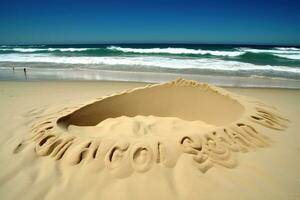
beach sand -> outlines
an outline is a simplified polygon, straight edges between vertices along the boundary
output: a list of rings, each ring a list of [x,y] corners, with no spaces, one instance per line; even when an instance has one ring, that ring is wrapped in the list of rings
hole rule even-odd
[[[299,133],[300,123],[300,90],[256,88],[221,88],[180,79],[175,81],[150,86],[144,83],[85,81],[0,81],[0,199],[173,199],[300,199],[300,155]]]

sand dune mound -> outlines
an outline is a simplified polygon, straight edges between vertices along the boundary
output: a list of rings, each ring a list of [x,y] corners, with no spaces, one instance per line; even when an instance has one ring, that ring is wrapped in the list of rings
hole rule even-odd
[[[28,138],[16,147],[15,153],[19,152],[28,145],[34,145],[36,154],[58,160],[67,165],[81,165],[92,170],[108,170],[113,175],[119,177],[125,177],[135,172],[145,172],[149,170],[155,165],[163,167],[173,167],[181,156],[188,156],[192,164],[204,173],[215,164],[230,168],[235,167],[237,162],[235,156],[236,152],[246,152],[271,145],[271,140],[269,136],[270,129],[279,130],[285,129],[288,120],[280,116],[274,108],[254,100],[230,93],[223,89],[187,80],[179,79],[168,83],[151,85],[130,90],[104,97],[75,108],[65,109],[60,112],[43,116],[32,125]]]

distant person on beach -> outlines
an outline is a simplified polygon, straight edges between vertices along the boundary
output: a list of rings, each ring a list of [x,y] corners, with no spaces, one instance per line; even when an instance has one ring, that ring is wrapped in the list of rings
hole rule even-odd
[[[24,70],[24,74],[26,79],[27,79],[27,72],[26,68],[22,69]]]

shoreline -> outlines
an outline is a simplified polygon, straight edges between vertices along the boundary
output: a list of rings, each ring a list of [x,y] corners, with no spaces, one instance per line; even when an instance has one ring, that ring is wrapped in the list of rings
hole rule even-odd
[[[132,81],[127,81],[107,80],[85,80],[81,79],[75,80],[72,79],[68,80],[59,80],[51,79],[45,80],[33,79],[31,80],[0,80],[0,83],[9,84],[33,84],[33,85],[41,83],[42,84],[66,84],[70,85],[74,84],[77,85],[84,84],[82,85],[89,84],[93,85],[96,84],[117,84],[130,85],[134,86],[137,85],[138,87],[147,85],[151,84],[155,84],[159,82],[152,82]],[[294,88],[274,87],[258,87],[246,86],[248,87],[242,86],[225,86],[215,85],[218,87],[225,88],[229,90],[236,90],[240,91],[247,90],[262,90],[283,91],[300,91],[299,88]],[[208,84],[213,85],[215,84]]]
[[[230,87],[253,88],[271,88],[294,89],[300,89],[300,80],[291,79],[260,77],[255,76],[253,77],[224,76],[209,75],[187,74],[168,73],[162,72],[159,73],[155,72],[140,72],[124,71],[102,70],[49,70],[31,69],[26,71],[26,77],[23,70],[18,68],[17,70],[0,69],[0,81],[114,81],[148,83],[160,83],[180,78],[188,79],[215,85],[217,86]]]

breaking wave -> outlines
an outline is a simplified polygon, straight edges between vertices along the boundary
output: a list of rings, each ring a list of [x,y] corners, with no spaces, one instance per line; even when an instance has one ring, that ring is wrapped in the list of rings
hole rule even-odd
[[[157,54],[161,53],[168,54],[197,54],[204,55],[208,54],[216,56],[238,56],[244,53],[245,52],[235,51],[230,51],[210,50],[195,49],[179,48],[170,48],[172,47],[166,48],[150,48],[146,49],[140,48],[126,48],[115,46],[110,46],[112,47],[108,47],[107,49],[129,53],[139,53],[143,54],[148,53]]]
[[[78,64],[85,65],[85,68],[89,68],[91,64],[92,65],[109,65],[113,66],[121,65],[125,66],[158,67],[162,68],[183,69],[206,69],[220,71],[263,71],[286,72],[300,74],[300,68],[284,66],[262,65],[258,65],[236,61],[217,59],[208,58],[196,59],[182,59],[166,57],[145,56],[133,57],[91,57],[83,56],[79,57],[69,56],[55,56],[47,54],[2,54],[0,57],[0,62],[13,62],[36,63]],[[94,68],[96,66],[91,66]]]
[[[245,54],[246,55],[250,53],[255,54],[259,56],[266,55],[283,58],[291,60],[300,60],[300,48],[290,47],[278,47],[261,49],[254,48],[244,47],[224,49],[206,49],[180,48],[169,47],[163,48],[136,48],[116,46],[112,46],[96,48],[90,48],[92,47],[84,48],[67,47],[61,48],[54,47],[36,46],[17,47],[9,46],[1,46],[0,50],[0,54],[5,54],[22,53],[26,54],[35,53],[43,54],[44,53],[54,53],[58,56],[60,52],[63,57],[68,53],[73,56],[77,53],[79,57],[83,55],[88,56],[100,56],[98,57],[107,56],[134,55],[139,56],[148,54],[150,56],[154,54],[160,56],[171,55],[184,57],[211,58],[229,58],[233,59],[238,58],[245,58]]]

